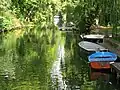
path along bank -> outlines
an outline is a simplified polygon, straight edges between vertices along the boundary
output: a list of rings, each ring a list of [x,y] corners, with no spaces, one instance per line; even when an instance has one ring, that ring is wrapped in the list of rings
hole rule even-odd
[[[113,52],[117,54],[119,58],[120,56],[120,42],[114,40],[110,38],[105,38],[104,41],[105,42],[101,45]]]

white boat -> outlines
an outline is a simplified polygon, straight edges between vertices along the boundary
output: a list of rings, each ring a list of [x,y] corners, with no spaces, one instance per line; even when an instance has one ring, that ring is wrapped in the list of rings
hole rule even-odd
[[[91,34],[87,35],[80,35],[80,36],[84,41],[88,41],[96,43],[103,43],[103,42],[105,35],[95,34]]]
[[[98,44],[86,41],[82,41],[77,44],[84,50],[89,53],[91,52],[102,51],[108,51],[108,49],[107,49],[102,46]]]

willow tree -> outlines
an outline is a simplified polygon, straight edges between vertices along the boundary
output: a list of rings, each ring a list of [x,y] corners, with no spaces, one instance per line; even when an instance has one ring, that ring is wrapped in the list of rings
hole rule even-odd
[[[113,37],[116,36],[117,36],[118,28],[117,28],[120,24],[119,20],[120,22],[120,1],[119,0],[115,0],[112,2],[110,2],[114,4],[113,5],[111,9],[110,22],[111,22],[113,27],[112,32]]]
[[[120,21],[119,23],[120,6],[120,1],[118,0],[110,1],[112,0],[96,0],[98,1],[94,0],[80,0],[72,1],[74,0],[69,0],[67,4],[66,5],[66,9],[67,13],[66,17],[68,22],[70,22],[71,21],[75,23],[78,28],[79,28],[81,33],[90,33],[91,29],[90,28],[94,23],[95,25],[95,20],[96,18],[100,20],[99,24],[103,26],[107,26],[109,25],[113,26],[113,34],[116,33],[117,33],[117,28],[115,28],[119,25]]]
[[[89,7],[96,7],[94,6],[98,7],[97,10],[97,17],[99,20],[100,21],[99,24],[103,26],[108,26],[109,25],[113,27],[112,32],[113,37],[116,33],[117,35],[117,27],[119,24],[119,22],[120,18],[119,20],[120,10],[120,1],[118,0],[110,1],[112,0],[96,0],[98,1],[94,0],[87,0],[93,3],[90,4],[93,4]]]
[[[66,18],[69,23],[70,21],[76,24],[76,28],[77,26],[80,30],[80,33],[88,33],[90,32],[90,28],[91,26],[94,22],[94,20],[97,16],[99,12],[99,8],[96,3],[94,3],[95,1],[90,2],[92,1],[90,0],[85,0],[87,1],[83,0],[79,0],[73,1],[74,0],[69,0],[69,3],[66,4],[66,12],[67,10],[66,14],[67,12]]]
[[[100,12],[99,16],[100,24],[100,25],[107,26],[108,26],[108,25],[113,27],[112,31],[112,35],[115,36],[117,33],[117,26],[119,26],[120,24],[119,20],[120,21],[119,17],[120,13],[120,1],[118,0],[110,1],[112,0],[99,0]]]

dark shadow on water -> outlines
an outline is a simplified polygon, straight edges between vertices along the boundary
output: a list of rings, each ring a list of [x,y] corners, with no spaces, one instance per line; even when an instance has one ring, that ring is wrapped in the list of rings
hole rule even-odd
[[[88,55],[83,52],[81,52],[80,47],[78,45],[79,40],[73,39],[77,37],[73,35],[69,33],[69,34],[66,35],[65,53],[65,77],[64,77],[66,82],[67,88],[69,90],[90,90],[88,89],[93,90],[119,90],[119,88],[120,84],[116,84],[116,78],[112,75],[110,70],[91,70],[89,66],[88,59]]]

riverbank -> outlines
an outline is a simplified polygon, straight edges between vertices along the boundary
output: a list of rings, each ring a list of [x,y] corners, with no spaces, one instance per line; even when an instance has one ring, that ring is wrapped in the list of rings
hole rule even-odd
[[[105,42],[101,45],[104,46],[106,48],[107,48],[111,51],[117,54],[119,58],[120,56],[120,42],[113,40],[110,38],[105,38],[104,41]]]

